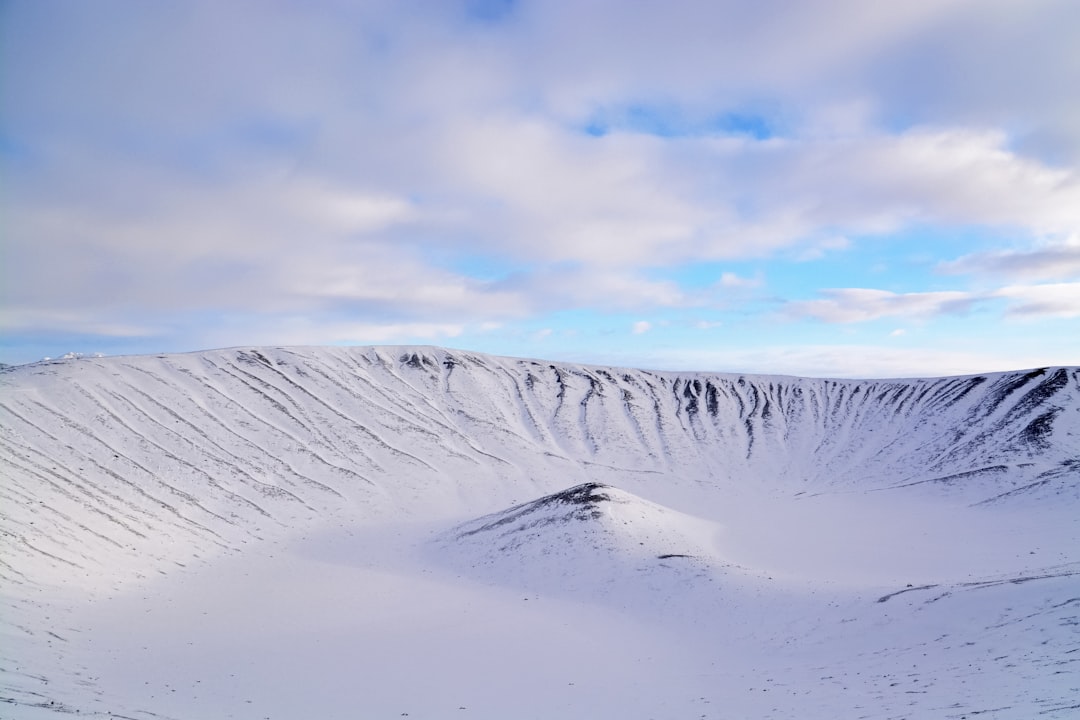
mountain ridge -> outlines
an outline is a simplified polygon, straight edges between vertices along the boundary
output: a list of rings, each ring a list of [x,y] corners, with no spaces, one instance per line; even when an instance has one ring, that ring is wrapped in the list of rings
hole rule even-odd
[[[930,492],[973,504],[1080,495],[1080,368],[1051,368],[1024,372],[899,381],[834,380],[632,370],[497,357],[432,348],[375,347],[367,348],[245,348],[173,355],[89,358],[23,366],[5,373],[0,388],[0,447],[7,482],[1,490],[0,524],[15,540],[15,556],[42,560],[69,583],[72,562],[89,576],[112,572],[100,558],[137,558],[144,550],[167,566],[191,556],[148,546],[149,537],[169,537],[177,548],[227,551],[294,525],[321,521],[322,516],[390,515],[469,507],[493,510],[585,482],[607,482],[679,509],[692,507],[718,490],[731,493],[765,490],[786,495],[838,492]],[[0,577],[15,577],[0,566]]]

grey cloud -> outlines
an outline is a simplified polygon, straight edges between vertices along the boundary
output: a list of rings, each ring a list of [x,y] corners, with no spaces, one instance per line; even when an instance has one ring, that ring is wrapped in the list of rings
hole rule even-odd
[[[694,109],[764,92],[789,96],[810,85],[819,90],[823,80],[844,67],[854,67],[950,12],[959,2],[862,3],[856,0],[810,1],[781,0],[763,3],[686,1],[638,4],[628,13],[625,3],[609,0],[574,3],[523,3],[522,13],[528,21],[519,23],[510,39],[530,64],[524,72],[545,90],[545,96],[554,110],[571,115],[586,113],[596,103],[618,103],[652,97],[666,98]]]
[[[1076,41],[1076,29],[1080,24],[1080,6],[1070,0],[993,0],[961,4],[906,41],[868,58],[861,81],[876,85],[883,111],[907,118],[909,122],[1009,128],[1015,148],[1060,166],[1075,165],[1080,159],[1080,101],[1071,89],[1080,86],[1080,46]]]
[[[980,299],[977,295],[956,291],[909,293],[895,293],[881,290],[847,288],[821,291],[822,299],[788,302],[783,311],[790,317],[812,318],[831,323],[854,323],[871,321],[887,317],[931,317],[936,315],[965,313]]]
[[[988,274],[1026,280],[1042,280],[1080,278],[1080,245],[1057,245],[1030,251],[1018,251],[983,253],[977,253],[939,264],[938,271],[948,274]]]
[[[818,299],[787,302],[780,311],[789,318],[811,318],[828,323],[845,324],[867,322],[890,317],[925,319],[943,315],[963,315],[973,310],[976,306],[996,300],[1005,300],[1004,315],[1045,318],[1070,318],[1080,316],[1080,282],[1014,285],[981,292],[949,291],[898,293],[876,289],[856,288],[829,289],[820,291]]]

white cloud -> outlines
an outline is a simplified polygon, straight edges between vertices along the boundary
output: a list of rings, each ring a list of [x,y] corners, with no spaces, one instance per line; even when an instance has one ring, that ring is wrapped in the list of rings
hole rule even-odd
[[[529,258],[550,261],[575,260],[598,266],[667,264],[704,259],[766,256],[778,249],[809,241],[804,260],[848,246],[852,235],[892,232],[916,222],[1019,227],[1036,237],[1080,233],[1080,180],[1076,175],[1022,157],[1007,149],[1008,138],[999,131],[952,128],[920,128],[897,135],[869,132],[855,137],[829,138],[808,137],[764,142],[705,138],[664,139],[620,134],[594,140],[537,120],[505,121],[473,128],[450,145],[459,153],[452,165],[465,171],[474,192],[498,205],[504,236],[514,240],[501,249]],[[844,235],[833,232],[817,237],[825,229],[840,229]]]
[[[649,279],[634,271],[617,269],[613,270],[583,266],[569,266],[557,265],[526,273],[521,273],[495,285],[496,289],[517,293],[531,300],[533,309],[564,309],[574,307],[590,307],[606,311],[619,311],[657,307],[678,307],[692,305],[697,301],[673,282]]]
[[[436,323],[354,322],[346,320],[335,320],[314,324],[305,316],[278,316],[271,319],[255,315],[232,317],[226,322],[206,330],[212,348],[239,345],[350,345],[424,343],[436,343],[457,337],[474,328],[464,323]]]
[[[882,290],[854,288],[822,290],[823,299],[789,302],[784,307],[784,313],[791,318],[810,318],[829,323],[843,324],[865,322],[888,317],[930,318],[941,315],[966,313],[974,304],[996,299],[1007,300],[1005,311],[1007,316],[1037,318],[1068,318],[1080,316],[1080,282],[1028,285],[1014,285],[983,292],[945,291],[914,293],[895,293]],[[890,334],[897,336],[906,331],[899,329]]]
[[[498,117],[479,123],[470,123],[452,127],[439,171],[447,173],[458,194],[468,192],[468,205],[497,207],[494,218],[477,217],[473,236],[497,245],[501,251],[532,260],[550,262],[575,261],[598,267],[624,267],[656,262],[664,253],[674,262],[691,256],[694,241],[713,212],[683,196],[687,186],[670,165],[668,144],[657,138],[628,136],[589,137],[548,120],[518,117]],[[495,235],[483,227],[488,218],[499,223]]]
[[[994,297],[1006,298],[1011,302],[1007,313],[1012,316],[1069,318],[1080,317],[1080,282],[1033,285],[1019,285],[1002,288],[992,293]]]
[[[306,218],[313,228],[324,227],[331,232],[342,233],[369,233],[385,229],[396,224],[405,222],[416,215],[411,203],[402,198],[386,194],[372,194],[309,184],[299,187],[289,186],[285,201],[293,204],[298,215]]]
[[[643,334],[647,332],[652,329],[652,323],[645,321],[638,321],[633,324],[632,329],[633,334]]]
[[[745,278],[731,272],[723,272],[718,285],[723,288],[744,289],[750,289],[760,287],[764,282],[760,275],[752,278]]]
[[[797,252],[795,257],[799,261],[806,262],[819,260],[825,257],[831,251],[845,250],[851,247],[852,243],[848,238],[841,236],[831,236],[812,242],[810,246]]]
[[[1027,280],[1065,279],[1080,277],[1080,234],[1068,242],[1048,244],[1033,250],[1021,251],[1003,251],[976,253],[938,264],[938,271],[949,274],[989,274]]]
[[[830,323],[852,323],[869,321],[887,317],[928,317],[943,314],[965,313],[979,297],[973,294],[957,291],[949,291],[914,293],[895,293],[883,290],[852,288],[823,290],[824,299],[789,302],[785,307],[785,313],[792,317],[815,319]]]
[[[96,335],[111,338],[134,338],[160,336],[165,334],[169,328],[162,324],[113,322],[101,321],[98,314],[93,311],[85,312],[73,309],[49,310],[27,307],[9,307],[0,307],[0,328],[9,333],[25,332],[58,331],[80,335]]]
[[[776,172],[776,179],[750,177],[756,196],[774,201],[776,210],[791,217],[808,233],[819,227],[840,227],[848,234],[893,231],[909,223],[926,222],[1024,227],[1035,235],[1066,234],[1080,229],[1080,178],[1068,171],[1050,168],[1006,150],[1007,136],[997,131],[928,128],[911,130],[898,135],[868,134],[853,139],[793,141],[758,158],[749,171]]]
[[[878,55],[919,31],[946,18],[966,2],[954,0],[881,4],[844,0],[804,2],[789,0],[771,4],[682,0],[654,5],[636,4],[632,12],[615,0],[573,4],[537,3],[523,8],[524,20],[517,33],[506,40],[523,49],[520,61],[528,64],[547,92],[548,101],[562,113],[584,112],[595,103],[618,102],[628,97],[657,96],[670,98],[697,107],[714,98],[765,88],[790,92],[810,86],[818,90],[823,78],[851,76],[850,68],[864,67],[868,58]]]
[[[811,257],[836,248],[836,229],[851,233],[889,231],[911,221],[1010,223],[1041,233],[1080,228],[1080,195],[1075,177],[1015,154],[1003,133],[955,123],[897,134],[872,129],[872,101],[791,97],[807,109],[806,126],[764,143],[741,138],[658,138],[618,132],[600,139],[584,136],[559,109],[567,97],[580,97],[574,117],[604,104],[668,98],[691,113],[707,99],[723,112],[751,72],[754,91],[795,92],[788,84],[890,46],[969,10],[967,2],[915,2],[893,9],[847,1],[827,3],[786,3],[782,13],[729,3],[693,3],[615,12],[604,3],[567,7],[521,6],[519,19],[478,32],[464,32],[447,8],[422,19],[381,4],[304,10],[274,2],[256,13],[197,3],[170,19],[137,7],[127,23],[173,26],[141,65],[165,64],[188,97],[178,98],[167,84],[145,84],[138,95],[83,92],[67,105],[95,123],[123,127],[133,116],[161,133],[159,145],[212,143],[206,133],[258,118],[284,139],[261,141],[257,126],[223,148],[207,147],[222,208],[205,222],[217,247],[263,234],[258,214],[284,201],[264,180],[271,176],[291,177],[288,201],[308,223],[308,233],[378,230],[399,222],[443,219],[424,233],[473,252],[493,252],[546,262],[574,260],[601,267],[667,264],[702,258],[759,256],[805,241]],[[173,167],[171,175],[122,181],[160,211],[156,229],[166,231],[191,210],[176,189],[188,168]],[[102,146],[108,151],[63,167],[68,178],[108,186],[109,167],[126,160],[150,163],[130,150]],[[45,62],[34,70],[39,81],[79,78],[79,87],[94,88],[113,81],[105,68],[92,61],[77,69]],[[122,26],[97,39],[77,29],[77,13],[67,16],[74,52],[94,58],[108,38],[125,54]],[[391,51],[349,31],[353,19],[393,40]],[[831,106],[865,121],[820,124]],[[246,26],[244,54],[229,45],[230,27]],[[188,57],[185,43],[207,47],[212,62]],[[721,71],[744,54],[759,59],[730,74]],[[189,121],[174,132],[159,107]],[[59,113],[46,96],[34,92],[33,99]],[[232,197],[249,194],[249,203],[230,206]],[[356,57],[364,61],[335,65],[339,57]],[[222,28],[205,38],[206,27]]]

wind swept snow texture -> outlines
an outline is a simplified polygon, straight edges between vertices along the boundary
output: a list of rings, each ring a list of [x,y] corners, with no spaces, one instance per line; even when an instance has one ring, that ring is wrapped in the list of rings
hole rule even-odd
[[[0,374],[0,590],[0,717],[55,718],[70,714],[151,718],[453,717],[1070,718],[1080,710],[1080,368],[1062,368],[925,380],[837,380],[632,370],[504,358],[433,348],[246,348],[153,357],[79,358],[6,368]]]

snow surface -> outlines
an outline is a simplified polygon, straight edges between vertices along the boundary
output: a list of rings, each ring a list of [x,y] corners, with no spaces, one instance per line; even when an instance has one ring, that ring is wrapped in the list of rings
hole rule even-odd
[[[435,348],[247,348],[154,357],[68,359],[4,369],[0,377],[0,529],[4,537],[0,568],[0,717],[261,718],[964,718],[1080,718],[1080,368],[921,380],[834,380],[639,371],[502,358]]]

